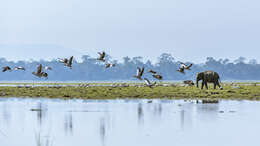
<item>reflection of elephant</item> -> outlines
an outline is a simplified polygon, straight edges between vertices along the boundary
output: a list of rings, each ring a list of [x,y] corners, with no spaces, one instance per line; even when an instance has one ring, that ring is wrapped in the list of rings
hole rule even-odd
[[[198,82],[201,80],[202,80],[202,85],[201,89],[203,89],[204,85],[205,85],[208,90],[208,86],[207,83],[210,82],[208,83],[212,83],[214,84],[214,88],[215,90],[217,85],[220,89],[223,89],[220,84],[219,82],[220,78],[217,72],[211,71],[203,71],[205,72],[201,72],[197,74],[196,83],[198,88],[199,86]]]

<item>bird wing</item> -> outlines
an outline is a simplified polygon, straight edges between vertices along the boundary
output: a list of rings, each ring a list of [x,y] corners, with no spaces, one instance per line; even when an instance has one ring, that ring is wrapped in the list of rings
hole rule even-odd
[[[137,75],[138,77],[141,71],[140,67],[137,67],[137,73],[136,73]]]
[[[40,74],[42,71],[42,64],[40,64],[37,68],[37,74]]]
[[[69,60],[69,64],[71,65],[73,60],[73,56],[71,56]]]
[[[142,69],[140,73],[140,76],[142,76],[144,71],[144,67],[142,67]]]
[[[191,64],[187,67],[189,68],[192,67],[193,64]]]
[[[146,78],[144,78],[145,81],[147,85],[150,85],[151,84],[149,80]]]

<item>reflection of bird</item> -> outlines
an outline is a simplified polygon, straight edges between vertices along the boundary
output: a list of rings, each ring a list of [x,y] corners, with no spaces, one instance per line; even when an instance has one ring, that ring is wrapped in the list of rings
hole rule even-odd
[[[115,67],[115,64],[111,63],[107,63],[109,64],[106,64],[106,68]]]
[[[59,62],[64,63],[64,65],[70,68],[71,69],[72,69],[72,65],[73,57],[72,55],[69,59],[65,58],[63,59],[59,59]]]
[[[180,62],[181,66],[180,68],[183,68],[187,70],[191,70],[189,69],[191,68],[193,64],[187,65],[182,62]]]
[[[137,74],[133,77],[135,77],[140,80],[142,80],[142,76],[144,71],[144,67],[142,67],[142,69],[139,67],[137,67]]]
[[[162,75],[157,74],[155,74],[151,76],[153,76],[153,77],[159,80],[162,80],[163,79]]]
[[[151,69],[147,72],[154,74],[157,74],[157,72]]]
[[[46,72],[42,72],[42,64],[40,64],[37,68],[37,72],[32,72],[32,74],[40,78],[43,77],[48,78],[48,74]]]
[[[144,78],[146,85],[147,86],[151,88],[156,84],[156,82],[152,83],[146,78]]]
[[[99,60],[103,62],[105,62],[105,58],[104,60],[106,53],[103,51],[102,53],[98,52],[99,56],[100,57],[96,59]]]
[[[6,66],[2,68],[2,72],[11,71],[13,70],[8,66]]]
[[[21,70],[25,71],[25,68],[21,66],[17,66],[19,67],[15,67],[14,70]]]

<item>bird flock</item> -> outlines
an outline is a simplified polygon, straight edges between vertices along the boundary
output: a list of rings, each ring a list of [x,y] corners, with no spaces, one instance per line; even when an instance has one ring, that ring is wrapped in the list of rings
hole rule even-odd
[[[48,79],[48,75],[47,70],[52,70],[52,67],[48,66],[44,66],[44,68],[42,64],[39,64],[37,67],[36,72],[32,72],[33,75],[40,78],[44,77],[44,78]],[[136,75],[132,76],[140,80],[144,80],[145,81],[145,85],[151,88],[156,85],[156,82],[153,83],[145,77],[143,78],[145,68],[143,66],[142,68],[138,67],[137,66],[137,71]],[[99,57],[97,59],[98,61],[105,63],[105,64],[105,68],[111,68],[116,66],[116,64],[112,63],[106,63],[106,55],[107,55],[104,51],[102,52],[98,52]],[[58,58],[58,62],[62,63],[64,66],[69,68],[72,69],[72,66],[74,57],[72,56],[69,58]],[[177,71],[183,74],[185,74],[185,70],[191,70],[192,64],[186,65],[185,63],[181,62],[179,62],[180,66],[178,70]],[[24,71],[26,70],[25,67],[19,66],[14,67],[14,69],[8,66],[4,66],[6,67],[2,67],[2,72],[13,71],[11,70],[19,71],[17,70]],[[163,76],[159,73],[158,72],[151,69],[147,71],[152,75],[152,77],[160,81],[163,80]]]

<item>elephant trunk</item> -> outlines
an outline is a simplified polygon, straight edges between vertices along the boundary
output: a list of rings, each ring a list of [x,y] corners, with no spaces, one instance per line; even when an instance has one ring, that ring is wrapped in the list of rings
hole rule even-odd
[[[197,77],[196,82],[197,89],[199,87],[199,83],[198,85],[199,79]]]

